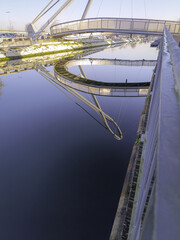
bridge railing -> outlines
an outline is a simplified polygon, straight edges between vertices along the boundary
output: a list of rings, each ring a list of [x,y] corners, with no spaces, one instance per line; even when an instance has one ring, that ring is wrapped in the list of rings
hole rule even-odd
[[[145,210],[146,201],[150,190],[150,188],[153,193],[154,187],[153,177],[155,173],[155,168],[157,161],[157,154],[158,132],[158,128],[159,122],[158,122],[160,95],[160,77],[161,73],[162,55],[162,51],[163,47],[161,45],[161,50],[159,54],[158,61],[156,69],[153,89],[151,97],[151,103],[149,111],[148,118],[144,140],[144,146],[143,153],[141,159],[140,171],[137,182],[137,186],[134,201],[132,214],[128,236],[128,240],[140,240],[140,232],[141,230],[143,213]]]
[[[180,69],[180,51],[176,53],[177,47],[167,29],[164,30],[164,38],[160,53],[156,69],[150,107],[144,141],[144,145],[137,185],[129,231],[128,240],[150,240],[169,239],[178,240],[180,233],[179,223],[180,221],[180,204],[179,200],[180,192],[179,186],[180,178],[179,172],[180,168],[180,160],[179,162],[180,150],[179,146],[180,138],[180,104],[179,97],[176,91],[175,85],[176,81],[180,81],[180,75],[175,73],[175,68]],[[173,58],[172,54],[175,50],[176,57]]]
[[[169,50],[171,54],[171,61],[172,59],[173,68],[175,79],[175,86],[176,90],[179,95],[180,98],[180,48],[176,43],[174,39],[170,33],[166,30],[167,39],[169,46]]]
[[[153,20],[147,19],[134,19],[128,18],[130,19],[118,18],[88,18],[90,19],[79,20],[63,23],[56,24],[51,27],[51,34],[54,35],[62,35],[69,34],[77,32],[83,32],[104,31],[126,32],[131,31],[135,32],[152,33],[163,34],[163,31],[165,24],[170,33],[175,34],[180,34],[180,22],[176,21]]]

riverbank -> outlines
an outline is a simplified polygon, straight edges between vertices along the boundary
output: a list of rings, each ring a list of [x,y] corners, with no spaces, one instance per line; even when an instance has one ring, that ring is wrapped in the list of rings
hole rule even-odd
[[[132,213],[134,202],[136,188],[140,187],[139,186],[138,180],[138,176],[142,171],[143,158],[142,155],[143,146],[146,142],[146,138],[144,137],[147,121],[151,99],[151,90],[153,83],[155,75],[155,70],[152,77],[152,79],[151,84],[149,90],[148,96],[146,98],[143,110],[141,116],[138,128],[136,135],[136,140],[133,147],[125,179],[116,214],[115,218],[110,237],[110,240],[117,240],[115,239],[127,240],[130,225],[130,221]]]
[[[35,57],[40,56],[53,54],[67,52],[73,51],[82,50],[90,48],[94,48],[109,45],[113,45],[121,43],[122,42],[114,42],[100,41],[88,43],[78,42],[68,41],[62,42],[58,42],[50,41],[52,42],[39,43],[24,47],[15,47],[7,49],[5,47],[4,49],[0,48],[1,52],[0,53],[0,61],[7,61],[16,59],[27,58]]]
[[[64,52],[72,51],[80,49],[84,46],[83,45],[81,42],[75,43],[77,42],[52,42],[54,41],[51,42],[39,43],[24,47],[14,47],[7,49],[1,49],[0,57],[0,61],[15,60],[13,59],[27,58],[52,54]]]

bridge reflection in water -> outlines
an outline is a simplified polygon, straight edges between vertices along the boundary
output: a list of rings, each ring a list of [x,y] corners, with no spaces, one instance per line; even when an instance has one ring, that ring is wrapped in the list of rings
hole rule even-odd
[[[91,94],[92,94],[95,105],[75,90],[72,88],[65,85],[60,81],[55,78],[53,74],[44,67],[40,65],[37,64],[36,70],[44,77],[49,81],[52,83],[56,83],[57,84],[56,87],[62,92],[72,101],[79,106],[89,114],[94,119],[102,126],[109,130],[112,135],[118,140],[121,140],[123,137],[122,133],[118,125],[110,116],[103,112],[97,99],[94,95],[92,90]],[[57,85],[62,87],[71,94],[78,99],[84,103],[89,107],[99,114],[100,114],[102,118],[105,125],[103,125],[96,119],[71,97],[67,94],[60,88],[57,86]],[[107,121],[107,120],[112,123],[115,127],[116,128],[117,134],[112,130]]]
[[[137,96],[141,97],[147,95],[149,87],[149,82],[123,83],[108,83],[95,81],[88,79],[83,69],[82,65],[88,65],[92,64],[99,65],[104,65],[115,64],[131,66],[155,66],[156,61],[135,60],[131,61],[130,60],[102,59],[81,59],[67,58],[59,61],[54,67],[55,75],[39,64],[36,65],[36,70],[44,77],[49,81],[54,84],[62,92],[70,99],[84,110],[99,123],[109,131],[117,140],[121,140],[123,137],[122,133],[117,123],[108,115],[102,110],[100,105],[95,95],[104,96],[132,96]],[[58,85],[65,89],[69,93],[73,96],[92,109],[102,117],[104,124],[104,126],[71,97],[65,92],[60,88],[56,85]],[[78,65],[81,72],[81,76],[74,75],[68,72],[68,67]],[[78,92],[76,90],[82,91],[91,95],[94,102],[93,103],[83,96]],[[107,122],[111,122],[115,127],[115,131],[114,132]]]
[[[30,58],[27,58],[12,60],[5,62],[0,62],[0,76],[1,76],[18,73],[18,72],[22,72],[32,70],[36,68],[36,64],[39,63],[43,66],[53,66],[56,62],[65,57],[70,56],[75,56],[75,55],[83,57],[84,56],[95,53],[99,52],[109,47],[105,46],[102,46],[104,47],[100,47],[97,49],[92,50],[87,50],[83,52],[82,50],[77,51],[73,51],[61,53],[47,55],[34,57]]]
[[[150,82],[136,82],[126,83],[128,82],[123,83],[101,82],[88,79],[87,78],[81,68],[82,76],[78,76],[73,74],[68,71],[68,67],[69,68],[76,65],[80,66],[85,65],[110,65],[114,64],[124,66],[155,66],[156,61],[152,60],[132,60],[110,59],[79,59],[65,58],[67,59],[60,60],[60,62],[55,65],[55,75],[58,80],[65,85],[75,89],[86,93],[104,96],[130,97],[143,97],[147,95],[148,90]]]
[[[97,52],[102,51],[102,48],[99,49],[83,52],[76,52],[77,56],[68,58],[62,59],[62,54],[57,54],[53,57],[49,59],[44,57],[41,59],[36,58],[34,59],[20,60],[10,61],[9,63],[5,63],[1,68],[0,75],[14,74],[14,73],[36,69],[40,74],[53,84],[70,99],[77,105],[83,109],[86,112],[102,126],[108,130],[117,140],[121,140],[124,137],[118,125],[114,120],[114,119],[107,114],[102,110],[100,105],[95,95],[101,96],[120,97],[144,97],[147,95],[150,82],[122,83],[110,83],[94,81],[87,78],[82,66],[85,65],[110,65],[133,66],[155,66],[156,62],[155,60],[133,60],[111,59],[103,59],[81,58],[87,55]],[[69,95],[61,89],[64,88],[67,92],[80,101],[92,109],[101,116],[103,120],[104,125],[99,121],[83,107],[78,103]],[[78,66],[81,72],[81,76],[77,76],[68,72],[68,69],[73,66]],[[87,99],[78,92],[76,90],[92,95],[93,103]],[[55,71],[55,75],[49,71],[44,67],[54,66],[55,62],[56,64],[54,69]],[[114,131],[109,125],[109,123],[115,127]]]

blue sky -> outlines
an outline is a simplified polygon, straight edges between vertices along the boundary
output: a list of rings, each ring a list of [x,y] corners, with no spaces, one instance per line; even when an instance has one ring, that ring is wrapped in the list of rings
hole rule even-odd
[[[87,17],[99,17],[103,16],[112,17],[131,17],[140,18],[159,19],[176,20],[180,19],[180,0],[116,0],[94,0],[91,6],[89,13]],[[0,29],[8,29],[12,28],[19,30],[23,30],[25,25],[31,22],[45,6],[51,0],[33,0],[29,1],[21,0],[6,0],[1,2],[0,15]],[[65,12],[58,18],[61,22],[69,20],[77,19],[81,17],[83,10],[88,0],[74,0],[73,2],[66,12]],[[38,23],[37,26],[38,27],[44,22],[57,10],[59,6],[65,2],[65,0],[60,0],[60,1],[53,10]]]

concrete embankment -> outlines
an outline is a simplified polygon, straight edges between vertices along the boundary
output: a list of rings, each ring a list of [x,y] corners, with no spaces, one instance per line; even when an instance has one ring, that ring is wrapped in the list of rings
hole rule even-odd
[[[122,191],[114,222],[111,233],[110,238],[110,240],[127,240],[132,212],[134,202],[135,194],[136,189],[138,185],[138,176],[139,174],[142,170],[142,154],[143,146],[146,141],[144,135],[146,127],[149,110],[149,108],[151,100],[151,96],[150,92],[153,84],[154,78],[155,75],[153,74],[148,96],[146,98],[143,110],[141,116],[136,136],[136,140],[134,144],[129,163]]]

